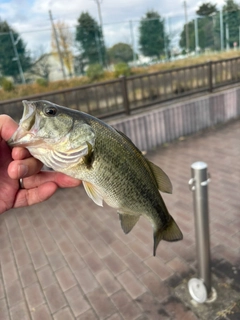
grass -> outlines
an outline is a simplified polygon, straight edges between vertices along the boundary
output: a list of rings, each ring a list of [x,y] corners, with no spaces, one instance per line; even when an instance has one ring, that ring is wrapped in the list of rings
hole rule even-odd
[[[77,77],[67,80],[63,80],[59,81],[49,82],[47,86],[43,86],[37,83],[22,85],[16,85],[12,91],[5,91],[2,89],[0,89],[0,100],[6,100],[39,94],[53,91],[66,89],[91,83],[93,82],[89,78],[85,76]],[[211,60],[214,61],[220,60],[227,59],[239,56],[239,51],[234,50],[227,52],[221,52],[206,54],[200,56],[194,57],[190,57],[181,60],[170,62],[156,64],[151,66],[134,68],[131,69],[131,74],[134,75],[146,73],[150,73],[188,66],[203,63]],[[109,80],[114,79],[114,72],[105,71],[103,76],[100,81],[105,81]]]

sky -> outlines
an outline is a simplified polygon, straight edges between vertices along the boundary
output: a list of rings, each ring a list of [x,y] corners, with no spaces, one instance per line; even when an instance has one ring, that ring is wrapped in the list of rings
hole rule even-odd
[[[132,40],[129,21],[132,21],[135,46],[137,46],[138,26],[138,21],[144,16],[147,11],[152,10],[157,11],[162,17],[166,18],[166,23],[168,31],[175,38],[179,37],[184,21],[184,13],[183,0],[122,0],[118,1],[108,0],[0,0],[0,20],[6,20],[11,27],[18,32],[27,45],[27,49],[31,51],[31,54],[36,56],[47,51],[50,47],[51,37],[51,25],[49,17],[49,10],[51,10],[54,21],[62,21],[70,27],[73,33],[77,24],[77,20],[82,12],[87,12],[99,22],[97,1],[101,2],[100,3],[105,40],[107,47],[119,42],[125,42],[131,44]],[[195,12],[202,2],[209,2],[216,3],[218,8],[222,7],[224,0],[208,0],[202,1],[190,0],[186,0],[188,16],[189,20],[195,16]]]

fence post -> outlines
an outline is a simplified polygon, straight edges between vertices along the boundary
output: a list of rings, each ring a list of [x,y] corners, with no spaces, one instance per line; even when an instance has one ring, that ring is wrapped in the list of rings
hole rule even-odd
[[[208,78],[209,92],[211,93],[213,90],[213,80],[212,76],[213,78],[212,69],[212,61],[209,61],[208,64],[208,76],[209,80]]]
[[[210,243],[209,227],[208,204],[208,187],[209,179],[207,169],[207,164],[203,162],[199,161],[192,164],[191,167],[192,177],[189,182],[190,187],[193,192],[194,206],[194,212],[196,243],[197,258],[198,268],[198,273],[199,279],[194,278],[189,281],[189,291],[194,300],[200,303],[204,302],[210,297],[212,293],[211,278]]]
[[[125,76],[121,76],[122,93],[123,97],[123,103],[126,115],[130,115],[129,101],[128,98],[127,83],[126,78]]]

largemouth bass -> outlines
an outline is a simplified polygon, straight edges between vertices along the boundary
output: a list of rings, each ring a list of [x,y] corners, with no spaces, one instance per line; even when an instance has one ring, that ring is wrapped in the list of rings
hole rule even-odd
[[[160,240],[173,241],[182,240],[182,233],[167,209],[159,191],[172,193],[172,186],[168,177],[161,169],[145,158],[142,154],[127,136],[98,119],[85,113],[60,106],[47,101],[23,101],[24,111],[17,130],[8,142],[10,146],[21,146],[27,148],[33,156],[52,169],[81,180],[88,195],[97,205],[102,206],[104,201],[110,206],[117,209],[123,231],[129,233],[142,215],[149,220],[153,227],[153,235],[154,241],[153,252],[154,256]]]

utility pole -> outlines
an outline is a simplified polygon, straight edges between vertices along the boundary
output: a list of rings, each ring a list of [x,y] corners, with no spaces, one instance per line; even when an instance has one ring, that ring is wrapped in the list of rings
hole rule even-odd
[[[102,34],[103,46],[105,47],[104,35],[103,30],[103,23],[102,19],[101,8],[100,3],[101,5],[102,0],[93,0],[96,2],[98,9],[98,13],[100,25],[101,33]],[[101,50],[101,46],[99,51],[99,47],[98,46],[98,51],[99,53],[100,51],[101,58],[102,64],[103,65],[105,65],[105,59],[106,58],[102,57]],[[99,39],[98,43],[101,44]]]
[[[185,21],[185,29],[186,45],[186,51],[188,55],[189,49],[189,37],[188,22],[187,7],[186,1],[184,0],[183,6],[184,5]]]
[[[65,71],[62,57],[60,49],[60,47],[58,39],[57,34],[53,21],[51,10],[49,10],[49,15],[52,27],[54,34],[55,39],[57,47],[58,54],[61,65],[63,76],[64,79],[66,79],[66,75]]]
[[[223,25],[223,13],[221,9],[220,12],[220,35],[221,51],[225,50],[224,49],[224,40]]]
[[[10,29],[10,36],[12,43],[14,51],[15,57],[14,56],[13,60],[17,61],[20,75],[23,85],[24,84],[26,83],[21,64],[18,53],[16,46],[17,42],[18,44],[19,38],[15,41],[14,40],[13,32]]]
[[[101,28],[102,30],[103,25],[102,18],[101,9],[100,2],[101,4],[100,0],[94,0],[97,4],[98,8],[98,12],[99,20]]]
[[[194,21],[195,38],[195,52],[198,56],[199,47],[199,43],[198,32],[198,18],[196,17]]]
[[[136,60],[135,45],[134,34],[132,21],[130,19],[129,23],[130,29],[131,38],[132,46],[133,54],[133,58],[134,66],[136,66]]]

